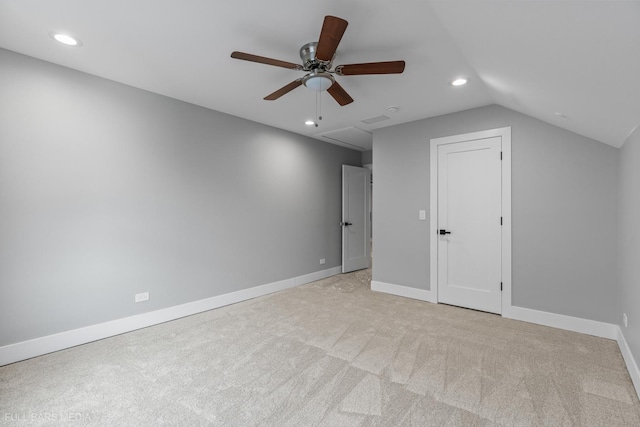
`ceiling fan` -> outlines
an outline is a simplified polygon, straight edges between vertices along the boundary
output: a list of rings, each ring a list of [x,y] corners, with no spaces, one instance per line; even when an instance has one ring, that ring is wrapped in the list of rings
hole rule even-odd
[[[320,92],[325,90],[342,106],[352,103],[353,99],[335,79],[334,75],[342,76],[376,74],[398,74],[403,72],[405,67],[405,61],[395,61],[339,65],[331,70],[335,53],[348,24],[346,20],[332,16],[325,16],[318,42],[310,42],[300,48],[300,56],[302,60],[302,65],[236,51],[231,54],[233,58],[307,72],[302,78],[297,79],[263,98],[267,100],[275,100],[302,85],[315,91]]]

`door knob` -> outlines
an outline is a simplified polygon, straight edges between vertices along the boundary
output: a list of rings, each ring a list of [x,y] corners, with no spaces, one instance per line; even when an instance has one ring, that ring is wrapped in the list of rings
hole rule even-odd
[[[341,222],[340,225],[343,226],[350,226],[353,224],[349,222]]]
[[[451,233],[450,231],[443,230],[445,229],[440,229],[439,232],[440,235],[452,234]]]

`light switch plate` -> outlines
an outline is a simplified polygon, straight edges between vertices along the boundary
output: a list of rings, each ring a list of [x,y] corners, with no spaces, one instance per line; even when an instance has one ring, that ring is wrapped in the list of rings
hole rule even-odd
[[[426,220],[426,210],[419,210],[419,220]]]

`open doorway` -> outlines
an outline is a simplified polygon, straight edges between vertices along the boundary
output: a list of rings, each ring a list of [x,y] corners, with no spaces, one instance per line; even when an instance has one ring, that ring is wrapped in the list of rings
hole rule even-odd
[[[350,272],[369,268],[371,264],[371,205],[370,201],[371,183],[371,171],[366,168],[347,165],[342,165],[342,219],[341,223],[342,233],[342,273]]]

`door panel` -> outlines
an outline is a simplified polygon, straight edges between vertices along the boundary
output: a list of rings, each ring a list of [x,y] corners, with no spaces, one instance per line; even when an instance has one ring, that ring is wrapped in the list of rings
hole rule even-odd
[[[365,168],[343,165],[342,176],[343,207],[342,220],[342,272],[344,273],[370,267],[370,237],[369,216],[368,212],[369,202],[370,170]]]
[[[438,234],[438,300],[442,302],[501,314],[501,137],[490,138],[442,145],[438,146],[438,231],[443,230],[449,234]]]

